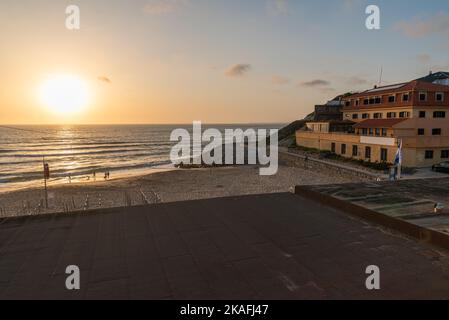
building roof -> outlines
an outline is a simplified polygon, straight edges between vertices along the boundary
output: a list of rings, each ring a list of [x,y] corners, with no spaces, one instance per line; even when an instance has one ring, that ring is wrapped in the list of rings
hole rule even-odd
[[[350,120],[338,120],[332,119],[330,120],[319,120],[313,121],[315,120],[307,121],[307,123],[311,123],[322,124],[327,123],[331,125],[353,125],[356,123]]]
[[[443,72],[439,71],[441,72],[431,73],[427,76],[418,79],[416,80],[427,82],[434,83],[437,81],[448,79],[449,79],[449,72]]]
[[[344,98],[358,98],[370,96],[376,96],[403,91],[434,90],[438,90],[447,91],[449,88],[449,72],[437,72],[421,78],[407,82],[383,86],[375,86],[374,88],[358,93],[349,96]]]
[[[407,120],[409,119],[369,119],[361,122],[355,125],[354,124],[354,128],[391,128],[398,124]]]
[[[30,299],[146,300],[151,299],[198,300],[205,299],[230,300],[255,298],[260,300],[353,299],[372,297],[363,285],[367,277],[359,270],[370,261],[375,261],[381,265],[388,264],[388,271],[395,275],[394,279],[382,282],[383,289],[374,296],[380,299],[448,299],[447,281],[449,273],[443,266],[435,264],[433,246],[387,232],[375,226],[353,218],[342,208],[336,210],[305,197],[287,193],[280,193],[161,204],[149,206],[127,207],[64,215],[43,215],[38,217],[0,220],[0,238],[7,248],[0,250],[1,271],[0,296],[1,300]],[[73,264],[81,267],[81,290],[68,291],[64,285],[66,267]],[[448,184],[431,182],[421,187],[429,193],[437,189],[443,196]],[[411,261],[417,272],[404,272],[404,261]],[[347,247],[354,243],[363,254],[356,255]],[[322,269],[332,265],[332,273],[323,274]],[[404,194],[396,194],[396,199],[402,199]],[[325,253],[328,260],[324,261],[321,250]],[[395,186],[388,186],[396,192]],[[353,189],[365,187],[357,185]],[[387,242],[388,256],[385,248]]]

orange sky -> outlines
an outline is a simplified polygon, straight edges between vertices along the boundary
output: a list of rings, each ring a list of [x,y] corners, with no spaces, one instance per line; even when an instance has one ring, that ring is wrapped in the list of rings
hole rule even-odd
[[[421,11],[414,7],[404,10],[397,3],[381,1],[382,9],[399,15],[379,32],[368,32],[364,26],[364,1],[316,1],[304,2],[283,0],[213,1],[187,0],[139,0],[131,1],[77,0],[81,10],[81,31],[70,31],[65,28],[65,10],[68,1],[50,0],[2,0],[0,4],[0,124],[36,124],[185,123],[200,120],[206,123],[285,123],[301,118],[311,112],[314,106],[347,91],[367,89],[378,81],[380,66],[384,66],[384,84],[409,80],[426,74],[430,68],[445,68],[448,49],[443,47],[438,33],[434,34],[435,45],[420,34],[413,34],[413,26],[407,24]],[[91,94],[90,103],[82,112],[63,115],[40,103],[38,90],[51,74],[74,75],[86,83]],[[441,21],[447,15],[440,8],[431,8]],[[402,30],[393,26],[401,21]]]

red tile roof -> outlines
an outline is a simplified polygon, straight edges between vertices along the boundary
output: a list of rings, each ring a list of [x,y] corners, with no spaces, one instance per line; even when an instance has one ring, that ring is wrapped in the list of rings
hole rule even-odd
[[[400,123],[409,119],[369,119],[364,121],[363,121],[355,125],[354,124],[354,128],[391,128]]]
[[[430,91],[449,91],[449,86],[438,84],[431,83],[417,80],[414,80],[407,83],[398,84],[385,86],[371,89],[358,93],[345,97],[344,100],[347,100],[357,98],[370,97],[375,96],[379,96],[392,93],[408,91],[417,91],[421,90]]]

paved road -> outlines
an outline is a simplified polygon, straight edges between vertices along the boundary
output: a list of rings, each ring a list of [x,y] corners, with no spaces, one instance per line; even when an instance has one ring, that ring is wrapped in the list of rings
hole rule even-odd
[[[405,238],[385,233],[377,227],[352,219],[343,213],[292,194],[273,194],[184,202],[138,207],[105,210],[87,214],[30,217],[0,222],[0,299],[7,299],[234,299],[308,299],[449,298],[449,274],[446,253]],[[373,292],[365,289],[365,268],[373,263],[381,268],[381,290]],[[65,268],[69,265],[78,265],[81,270],[81,291],[69,291],[65,289]]]

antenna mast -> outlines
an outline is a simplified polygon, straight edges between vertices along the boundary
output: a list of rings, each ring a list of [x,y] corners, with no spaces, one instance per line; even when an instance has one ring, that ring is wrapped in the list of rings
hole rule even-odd
[[[382,85],[383,71],[383,66],[381,66],[380,71],[379,84],[377,85],[381,86]]]

